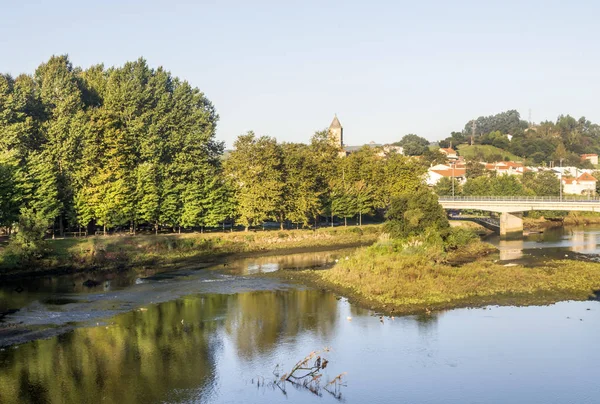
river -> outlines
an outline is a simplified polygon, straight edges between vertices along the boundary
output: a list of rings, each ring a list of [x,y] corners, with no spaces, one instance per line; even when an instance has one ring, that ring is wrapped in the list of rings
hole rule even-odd
[[[373,403],[600,403],[599,365],[600,301],[563,302],[548,306],[459,309],[419,316],[383,317],[354,305],[333,293],[288,284],[271,277],[254,276],[259,272],[271,272],[283,268],[326,267],[353,252],[349,250],[255,257],[234,260],[213,268],[206,266],[168,273],[57,276],[3,284],[0,288],[1,333],[0,344],[0,403],[159,403],[168,402],[221,403],[291,403],[324,402]],[[545,256],[586,254],[592,259],[598,252],[600,228],[561,229],[527,238],[519,246],[511,245],[511,250],[522,250],[519,257],[502,257],[507,260],[543,260]],[[329,347],[323,379],[328,380],[345,371],[340,398],[320,389],[320,397],[307,390],[287,385],[285,392],[270,383],[276,365],[286,369],[312,351]],[[81,285],[83,281],[91,277],[100,283],[90,289]]]

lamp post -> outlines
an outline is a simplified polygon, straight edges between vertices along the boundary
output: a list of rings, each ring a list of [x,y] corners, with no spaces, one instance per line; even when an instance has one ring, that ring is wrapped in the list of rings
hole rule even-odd
[[[560,162],[560,185],[559,183],[560,189],[559,187],[560,193],[560,201],[562,201],[562,186],[563,188],[562,179],[562,174],[563,176],[562,168],[562,164],[563,160],[561,157]]]
[[[455,195],[455,191],[454,180],[455,182],[454,174],[455,162],[451,162],[452,170],[452,179],[451,177],[452,185],[452,196],[454,200]]]

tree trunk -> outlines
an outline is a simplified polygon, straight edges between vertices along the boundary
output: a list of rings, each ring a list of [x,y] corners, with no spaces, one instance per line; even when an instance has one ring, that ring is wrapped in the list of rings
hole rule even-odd
[[[359,226],[362,226],[362,212],[359,212]]]
[[[347,217],[344,217],[344,226],[347,227]]]
[[[64,233],[63,218],[62,213],[59,217],[59,231],[60,237],[64,237]]]
[[[331,217],[331,227],[334,227],[334,216],[332,212]]]
[[[282,221],[280,221],[280,230],[284,230],[284,222]]]
[[[159,226],[158,223],[155,223],[155,235],[158,235]]]
[[[181,226],[178,226],[178,234],[181,234]]]
[[[106,230],[107,232],[106,224],[104,224],[103,227],[103,235],[106,236]]]

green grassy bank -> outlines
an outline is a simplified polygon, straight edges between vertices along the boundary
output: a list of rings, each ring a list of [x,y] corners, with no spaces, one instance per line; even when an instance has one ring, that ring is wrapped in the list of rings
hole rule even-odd
[[[287,276],[332,290],[366,306],[385,313],[407,314],[421,311],[492,304],[510,305],[545,304],[567,299],[584,300],[600,289],[600,264],[580,261],[552,261],[538,267],[512,266],[499,265],[486,257],[494,248],[477,240],[444,252],[425,243],[389,240],[385,238],[372,246],[359,249],[353,256],[341,261],[328,271],[305,271]]]
[[[0,252],[0,276],[17,276],[25,274],[94,270],[118,270],[133,267],[148,267],[159,266],[167,268],[214,260],[227,255],[262,252],[368,244],[375,242],[381,231],[381,225],[367,225],[360,227],[349,227],[323,228],[314,230],[302,230],[189,234],[174,235],[101,236],[54,240],[48,240],[42,256],[25,258],[17,252],[5,246]]]

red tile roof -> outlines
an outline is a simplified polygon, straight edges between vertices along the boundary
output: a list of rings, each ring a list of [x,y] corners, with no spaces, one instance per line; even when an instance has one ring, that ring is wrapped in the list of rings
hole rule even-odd
[[[451,148],[440,148],[440,151],[445,153],[448,154],[456,154],[456,151]]]
[[[450,169],[442,170],[429,170],[445,177],[452,177],[453,175],[453,170],[454,172],[454,177],[462,177],[466,175],[466,169],[462,168],[455,168],[454,170]]]
[[[579,181],[588,181],[597,182],[597,179],[591,175],[585,172],[576,179]]]
[[[582,154],[581,157],[585,159],[585,158],[590,157],[598,157],[598,155],[596,154]]]

